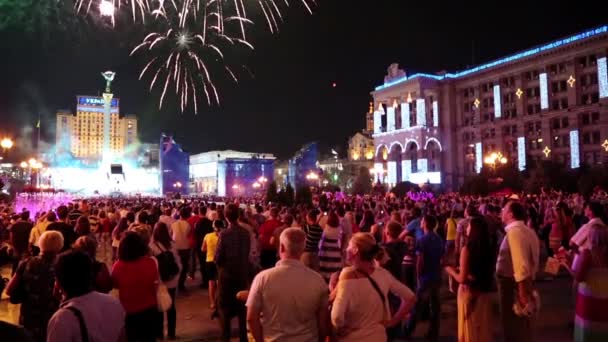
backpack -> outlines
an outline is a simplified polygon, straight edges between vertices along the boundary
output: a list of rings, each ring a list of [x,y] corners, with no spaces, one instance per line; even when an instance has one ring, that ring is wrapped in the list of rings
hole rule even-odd
[[[156,260],[157,259],[160,277],[163,282],[171,280],[174,277],[179,273],[179,268],[176,262],[173,254],[171,251],[165,250],[157,243],[157,245],[162,252],[155,256]]]

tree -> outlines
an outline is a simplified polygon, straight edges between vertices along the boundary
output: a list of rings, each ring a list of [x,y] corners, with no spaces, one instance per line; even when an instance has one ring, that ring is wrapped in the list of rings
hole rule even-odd
[[[271,181],[273,182],[269,183],[268,187],[266,191],[266,202],[278,203],[279,197],[277,193],[277,185],[275,181]]]
[[[287,185],[284,190],[279,191],[278,201],[281,205],[290,207],[293,205],[294,201],[294,190],[291,184],[287,184]]]
[[[365,167],[361,167],[359,170],[359,173],[353,185],[352,192],[354,194],[362,195],[364,194],[368,194],[372,191],[372,187],[371,176],[369,172],[369,169]]]
[[[297,204],[312,205],[312,193],[309,187],[305,186],[304,187],[300,187],[296,193],[295,198],[296,205]]]

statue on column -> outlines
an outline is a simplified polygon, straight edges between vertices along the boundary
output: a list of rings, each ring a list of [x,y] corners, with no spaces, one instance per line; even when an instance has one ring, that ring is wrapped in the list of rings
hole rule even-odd
[[[103,72],[102,75],[106,81],[106,87],[105,91],[106,93],[110,93],[111,91],[111,84],[115,77],[116,73],[111,71],[105,71],[107,72]]]

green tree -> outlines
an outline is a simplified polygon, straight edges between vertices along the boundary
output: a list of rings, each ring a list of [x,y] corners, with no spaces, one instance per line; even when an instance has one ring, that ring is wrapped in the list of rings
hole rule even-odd
[[[365,194],[369,194],[372,190],[372,185],[371,176],[369,172],[369,169],[365,167],[361,167],[359,170],[359,173],[353,184],[352,193],[355,194],[361,195]]]
[[[275,181],[271,181],[273,182],[269,183],[268,187],[266,191],[266,202],[278,203],[279,197],[277,191],[277,185]]]
[[[287,185],[284,190],[279,191],[279,196],[278,201],[281,205],[290,207],[293,205],[294,201],[294,190],[291,184],[287,184]]]

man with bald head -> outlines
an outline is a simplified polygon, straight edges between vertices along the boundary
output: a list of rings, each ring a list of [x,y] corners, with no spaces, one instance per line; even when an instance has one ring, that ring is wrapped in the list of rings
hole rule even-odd
[[[251,332],[255,340],[259,342],[266,341],[324,341],[327,334],[326,329],[326,322],[328,318],[328,289],[323,279],[319,274],[305,266],[300,260],[305,248],[306,236],[300,228],[287,228],[281,233],[279,250],[280,260],[275,266],[258,274],[255,278],[250,290],[247,302],[247,318]]]

